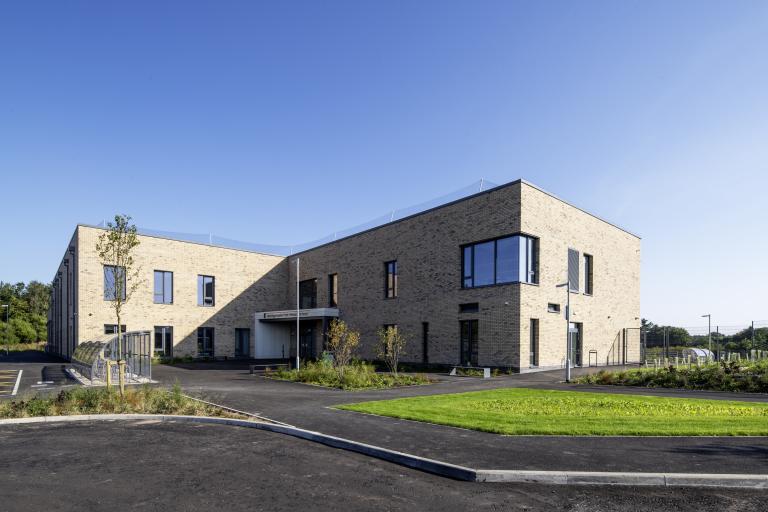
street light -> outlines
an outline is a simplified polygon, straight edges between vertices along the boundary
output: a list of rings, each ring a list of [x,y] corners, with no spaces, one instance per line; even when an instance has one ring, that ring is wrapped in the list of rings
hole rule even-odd
[[[3,304],[2,307],[6,309],[6,355],[8,356],[9,354],[10,336],[10,328],[9,319],[10,305],[8,304]]]
[[[566,382],[570,382],[571,374],[571,355],[570,332],[570,316],[571,312],[570,309],[570,279],[565,283],[556,285],[557,288],[565,287],[567,295],[566,302],[566,310],[565,314],[566,324],[566,354],[565,377]]]
[[[708,338],[710,357],[712,354],[712,348],[711,327],[711,314],[706,314],[701,316],[703,317],[701,318],[706,317],[708,318]]]

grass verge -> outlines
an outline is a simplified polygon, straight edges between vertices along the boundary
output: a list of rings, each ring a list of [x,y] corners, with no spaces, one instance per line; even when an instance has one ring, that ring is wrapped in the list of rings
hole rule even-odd
[[[515,435],[569,435],[702,436],[706,435],[727,436],[739,435],[756,436],[768,435],[768,404],[713,400],[688,399],[515,388],[456,394],[438,395],[341,405],[336,408],[404,419],[435,423],[500,434]]]
[[[92,414],[124,414],[128,413],[209,416],[247,419],[246,417],[185,397],[178,386],[170,390],[146,386],[126,388],[125,395],[121,396],[116,388],[87,388],[81,387],[63,390],[56,395],[47,396],[37,395],[27,399],[21,399],[0,402],[0,419],[29,417]]]
[[[7,352],[5,351],[14,352],[37,351],[45,351],[46,342],[42,342],[16,343],[7,345],[4,343],[0,343],[0,352]]]
[[[749,392],[768,393],[768,359],[756,362],[737,361],[727,362],[714,362],[700,365],[682,366],[672,366],[660,368],[643,368],[618,371],[602,370],[596,374],[581,376],[576,382],[588,384],[651,387],[676,388],[733,392]]]
[[[396,376],[388,373],[377,373],[372,365],[360,362],[345,367],[343,374],[327,362],[323,361],[305,363],[299,370],[282,370],[265,372],[265,376],[285,380],[347,390],[378,389],[404,386],[428,384],[434,381],[424,374],[404,374],[400,373]]]

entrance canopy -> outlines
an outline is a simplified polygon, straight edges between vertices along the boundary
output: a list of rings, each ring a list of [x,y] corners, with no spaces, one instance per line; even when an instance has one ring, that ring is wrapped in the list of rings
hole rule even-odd
[[[256,313],[254,318],[258,321],[267,322],[278,322],[295,321],[297,316],[297,310],[285,310]],[[299,309],[299,320],[320,320],[324,318],[336,318],[340,315],[338,308],[313,308],[309,309]]]
[[[293,336],[291,331],[294,327],[297,319],[297,309],[254,313],[253,343],[251,352],[256,359],[270,359],[275,358],[284,359],[295,355],[296,347],[295,330]],[[339,316],[339,308],[311,308],[298,310],[298,318],[303,323],[311,324],[315,321],[322,321],[324,327],[326,322]],[[310,339],[314,337],[314,331],[310,329],[309,333],[306,337],[305,344],[312,344]],[[308,353],[314,353],[309,348]]]

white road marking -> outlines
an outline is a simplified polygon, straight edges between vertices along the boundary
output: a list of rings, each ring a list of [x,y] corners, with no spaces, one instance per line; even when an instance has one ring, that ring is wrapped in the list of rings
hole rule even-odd
[[[19,370],[17,376],[16,382],[12,392],[10,396],[15,396],[18,391],[19,386],[21,377],[23,370]]]

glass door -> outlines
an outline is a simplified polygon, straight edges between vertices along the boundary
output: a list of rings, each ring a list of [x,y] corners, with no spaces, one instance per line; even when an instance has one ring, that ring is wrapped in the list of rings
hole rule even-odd
[[[461,350],[460,359],[460,364],[468,366],[478,366],[478,320],[468,320],[464,321],[460,321]]]
[[[173,328],[170,326],[155,326],[154,339],[154,353],[161,357],[172,357],[173,343]]]
[[[250,351],[250,329],[246,328],[235,328],[235,357],[249,357]]]
[[[300,334],[299,338],[300,352],[300,359],[315,359],[314,342],[314,328],[311,322],[302,322],[300,325]]]

